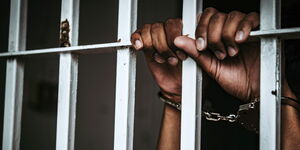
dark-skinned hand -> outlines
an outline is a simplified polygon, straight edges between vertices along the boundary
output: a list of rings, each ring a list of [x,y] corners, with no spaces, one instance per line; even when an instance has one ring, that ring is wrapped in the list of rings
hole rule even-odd
[[[259,42],[253,43],[246,42],[249,36],[251,30],[255,29],[259,24],[259,18],[257,13],[252,13],[246,14],[236,11],[231,12],[227,14],[220,12],[213,8],[207,8],[199,17],[198,24],[195,35],[197,40],[185,36],[181,36],[182,24],[180,19],[170,19],[164,23],[147,24],[132,34],[131,40],[136,50],[143,50],[150,70],[152,73],[156,82],[166,96],[176,101],[180,101],[181,89],[181,61],[186,58],[186,54],[194,59],[201,67],[209,75],[226,91],[230,94],[246,102],[259,95]]]

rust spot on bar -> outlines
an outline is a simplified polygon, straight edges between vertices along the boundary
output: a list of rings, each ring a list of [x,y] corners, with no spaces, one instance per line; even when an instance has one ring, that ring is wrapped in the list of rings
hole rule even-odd
[[[69,47],[71,46],[69,38],[70,26],[68,21],[66,18],[66,20],[61,22],[60,27],[60,47]]]

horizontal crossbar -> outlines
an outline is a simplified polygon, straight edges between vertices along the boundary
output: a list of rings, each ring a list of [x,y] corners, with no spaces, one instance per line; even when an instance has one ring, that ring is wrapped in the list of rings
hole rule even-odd
[[[41,49],[31,50],[12,52],[8,52],[0,53],[0,58],[13,57],[24,56],[35,55],[39,55],[56,54],[68,52],[72,52],[81,54],[92,53],[92,52],[97,53],[111,52],[118,49],[131,46],[131,43],[127,42],[115,42],[111,43],[97,44],[66,47],[52,48]],[[257,31],[252,31],[250,34],[251,37],[272,36],[277,36],[281,38],[282,39],[295,39],[299,38],[300,40],[300,28],[298,27],[296,28],[279,29],[275,30]]]
[[[13,57],[22,56],[37,55],[52,54],[56,54],[69,52],[80,53],[78,54],[85,53],[90,53],[95,52],[92,50],[103,49],[105,50],[97,51],[97,53],[102,53],[112,51],[114,51],[114,49],[118,49],[128,47],[132,46],[131,45],[131,43],[119,42],[115,42],[113,43],[95,44],[90,45],[86,45],[67,47],[51,48],[41,49],[31,50],[14,52],[10,52],[0,53],[0,58],[3,57]]]
[[[300,27],[296,27],[298,28],[291,28],[271,30],[267,30],[253,31],[250,33],[250,36],[258,37],[261,36],[277,36],[281,38],[282,39],[300,39]]]

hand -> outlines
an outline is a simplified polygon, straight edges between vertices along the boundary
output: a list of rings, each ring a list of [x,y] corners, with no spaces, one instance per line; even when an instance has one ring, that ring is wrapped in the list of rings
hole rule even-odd
[[[248,39],[251,30],[256,29],[259,24],[259,16],[257,13],[253,13],[245,14],[241,12],[237,11],[233,11],[228,14],[222,13],[211,7],[210,8],[206,8],[200,16],[199,22],[196,29],[196,48],[200,51],[207,50],[207,49],[211,50],[218,59],[221,60],[225,59],[228,55],[232,57],[238,54],[239,50],[240,50],[238,44],[243,43]]]
[[[202,13],[196,32],[196,36],[197,40],[195,40],[185,36],[178,37],[174,40],[177,47],[182,49],[198,63],[202,68],[206,72],[228,93],[236,97],[245,102],[259,96],[259,80],[260,48],[258,42],[252,43],[244,43],[249,36],[251,30],[257,27],[259,23],[259,18],[257,13],[251,13],[247,15],[236,11],[226,14],[219,12],[213,8],[208,8]],[[227,54],[231,57],[226,58]]]
[[[177,37],[181,35],[182,31],[182,23],[180,19],[170,19],[163,23],[145,24],[142,28],[137,30],[133,33],[131,37],[131,41],[134,47],[138,51],[143,50],[148,66],[156,82],[165,96],[177,102],[181,101],[181,60],[184,60],[186,58],[186,54],[181,51],[175,46],[173,41]]]

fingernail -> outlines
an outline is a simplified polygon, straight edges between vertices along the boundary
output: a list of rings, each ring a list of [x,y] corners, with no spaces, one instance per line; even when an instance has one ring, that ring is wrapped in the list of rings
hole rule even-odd
[[[161,57],[158,53],[155,53],[154,56],[154,60],[158,63],[162,63],[160,64],[165,63],[165,59]]]
[[[200,38],[197,38],[196,42],[196,46],[198,50],[203,50],[205,46],[205,42],[203,38],[202,37],[198,37]]]
[[[173,66],[177,65],[178,61],[178,59],[174,57],[169,57],[168,59],[168,63]]]
[[[176,52],[176,56],[177,55],[179,59],[184,60],[187,58],[186,54],[182,52],[179,50],[177,50]]]
[[[225,57],[226,55],[222,52],[217,50],[213,52],[215,53],[215,54],[218,59],[223,60]]]
[[[134,46],[135,44],[136,49],[138,49],[142,48],[143,45],[141,41],[140,40],[136,40]]]
[[[234,48],[230,46],[228,48],[228,52],[229,56],[235,56],[237,54],[237,50]]]
[[[244,32],[242,31],[238,31],[235,38],[236,41],[240,41],[243,40],[244,36]]]

